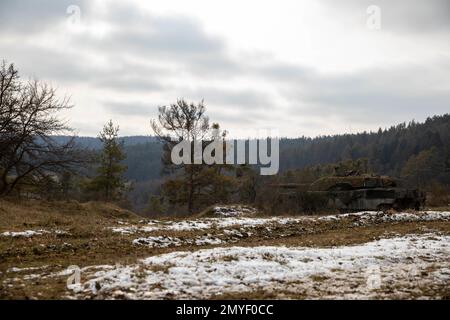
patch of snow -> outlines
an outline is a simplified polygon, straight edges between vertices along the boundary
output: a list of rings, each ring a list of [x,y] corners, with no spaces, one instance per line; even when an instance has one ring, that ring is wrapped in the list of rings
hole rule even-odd
[[[224,234],[234,236],[240,237],[244,237],[244,235],[238,230],[233,229],[229,230],[225,229],[227,230],[223,230]]]
[[[254,215],[257,211],[256,209],[251,207],[238,205],[232,205],[230,206],[217,206],[213,208],[213,212],[216,216],[221,217],[237,217],[245,215]]]
[[[370,287],[369,282],[372,270],[377,271],[381,286],[393,284],[417,286],[448,285],[450,278],[449,266],[450,252],[450,236],[421,235],[383,239],[360,245],[329,248],[294,248],[269,246],[253,247],[234,247],[205,249],[192,252],[174,252],[150,257],[137,264],[99,271],[88,276],[88,280],[84,285],[83,294],[100,295],[107,298],[154,299],[174,298],[181,299],[207,298],[226,293],[247,292],[258,290],[276,290],[295,293],[304,292],[312,297],[316,294],[330,298],[365,298],[378,295],[377,288]],[[432,267],[434,271],[425,278],[421,275]],[[101,290],[92,291],[93,283],[98,285]],[[318,283],[316,279],[332,279],[323,281]],[[120,296],[116,296],[116,291],[120,291]]]
[[[180,246],[183,244],[182,240],[178,238],[162,236],[158,236],[158,237],[139,238],[132,241],[134,245],[147,245],[145,246],[164,248],[171,246]]]
[[[66,231],[62,230],[55,230],[52,232],[58,235],[70,235],[70,233]]]
[[[187,245],[195,245],[199,246],[208,245],[214,245],[221,244],[222,240],[218,238],[214,237],[210,235],[205,236],[197,237],[193,239],[182,239],[174,237],[161,236],[153,237],[144,237],[136,239],[132,241],[134,245],[143,245],[151,247],[160,248],[172,247],[176,246]]]
[[[112,232],[116,233],[127,234],[133,234],[137,232],[138,228],[135,226],[129,226],[127,227],[111,227]]]
[[[318,221],[337,221],[342,219],[351,218],[357,218],[366,219],[370,217],[381,215],[383,214],[383,212],[369,211],[362,211],[364,212],[347,213],[334,215],[330,215],[322,216],[317,218]]]
[[[25,272],[39,270],[45,269],[49,267],[48,265],[43,265],[45,266],[37,267],[25,267],[27,268],[12,267],[8,269],[7,270],[8,273],[12,273]]]
[[[195,239],[195,245],[199,246],[206,245],[214,245],[221,244],[222,242],[222,240],[218,238],[208,237],[210,236],[205,236],[203,237],[202,237]]]
[[[170,222],[166,222],[163,224],[156,224],[153,222],[150,226],[146,227],[142,227],[141,230],[146,231],[164,230],[177,231],[183,231],[200,230],[207,229],[211,228],[210,222],[199,219],[197,220],[189,220]]]
[[[8,237],[12,237],[14,238],[19,237],[23,237],[27,238],[35,236],[39,236],[45,234],[49,234],[53,233],[58,235],[65,234],[70,234],[66,231],[62,230],[56,230],[50,231],[42,229],[38,229],[40,230],[31,230],[19,231],[15,232],[13,231],[7,231],[0,234],[1,236]]]
[[[446,221],[450,220],[450,212],[425,211],[425,212],[412,213],[408,213],[402,212],[383,216],[383,220],[388,221],[432,221],[441,220]]]
[[[50,233],[50,232],[45,230],[39,229],[41,230],[28,230],[15,232],[11,231],[4,232],[0,235],[7,237],[30,237],[38,235],[42,235],[45,233]]]
[[[24,276],[23,279],[24,280],[33,280],[41,278],[41,275],[39,274],[28,274]]]
[[[347,219],[355,219],[355,225],[368,224],[376,221],[385,222],[391,222],[400,221],[404,222],[419,221],[434,221],[441,220],[446,221],[450,220],[450,212],[426,211],[414,213],[401,212],[395,213],[388,213],[372,211],[322,216],[277,217],[266,218],[236,217],[231,216],[220,218],[206,218],[176,221],[160,221],[154,220],[143,226],[133,225],[109,228],[114,232],[125,234],[134,234],[138,232],[150,233],[157,231],[173,231],[177,232],[188,231],[198,231],[212,229],[229,229],[233,227],[238,227],[244,230],[250,229],[262,226],[267,228],[270,232],[273,226],[280,225],[297,224],[305,222],[323,221],[328,222],[339,221]]]
[[[404,212],[386,213],[382,212],[368,211],[352,213],[343,214],[323,216],[316,219],[322,221],[338,221],[343,219],[352,218],[357,218],[363,221],[368,222],[373,221],[379,219],[380,221],[389,222],[399,221],[404,222],[429,221],[434,221],[441,220],[446,221],[450,220],[450,212],[442,211],[444,212],[434,211],[423,211],[414,213]]]
[[[302,220],[304,219],[288,218],[260,218],[238,217],[234,218],[230,217],[228,218],[209,218],[190,220],[164,222],[158,223],[152,222],[145,226],[139,227],[135,226],[119,227],[114,227],[110,229],[114,232],[125,234],[133,234],[137,232],[148,232],[148,233],[156,231],[195,231],[213,229],[222,229],[237,226],[248,228],[252,228],[266,224],[270,224],[274,223],[285,224]]]

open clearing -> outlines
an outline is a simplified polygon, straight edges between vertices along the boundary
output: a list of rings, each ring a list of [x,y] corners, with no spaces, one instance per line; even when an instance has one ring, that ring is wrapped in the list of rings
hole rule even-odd
[[[399,213],[365,212],[338,215],[261,217],[248,208],[217,208],[218,215],[192,219],[154,220],[144,219],[114,206],[96,203],[81,204],[73,202],[51,204],[39,203],[16,204],[0,202],[0,298],[5,299],[105,299],[213,299],[217,298],[334,299],[350,298],[355,299],[385,298],[390,299],[450,299],[450,211],[403,212]],[[67,288],[67,280],[77,266],[80,270],[80,283],[72,282]]]

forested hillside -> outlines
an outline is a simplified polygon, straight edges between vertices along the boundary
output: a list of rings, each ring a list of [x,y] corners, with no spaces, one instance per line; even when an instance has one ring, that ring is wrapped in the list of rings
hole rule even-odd
[[[367,158],[372,170],[378,173],[399,176],[416,162],[428,162],[431,178],[436,178],[450,185],[450,114],[445,115],[429,118],[423,123],[412,122],[400,124],[387,129],[380,129],[376,132],[370,132],[309,138],[304,137],[292,139],[285,138],[280,140],[280,171],[299,169],[320,164],[335,163],[343,160],[352,159]],[[161,146],[154,137],[135,136],[121,138],[124,143],[124,148],[127,156],[125,163],[128,167],[125,178],[139,181],[159,178],[161,169],[160,159],[161,153]],[[84,147],[96,149],[101,145],[98,139],[89,137],[77,137],[76,142]]]
[[[134,145],[141,144],[156,142],[158,140],[152,136],[126,136],[119,138],[119,142],[123,143],[125,147]],[[96,150],[101,148],[102,144],[100,140],[96,137],[78,136],[74,141],[81,147]],[[59,136],[55,137],[55,141],[60,143],[64,143],[68,141],[72,137],[68,136]]]
[[[450,114],[435,116],[428,119],[423,123],[412,122],[404,123],[374,132],[368,132],[311,138],[284,138],[280,140],[280,174],[301,169],[308,168],[310,177],[314,179],[318,172],[314,167],[320,165],[332,164],[347,160],[366,159],[370,172],[389,175],[400,178],[410,187],[417,187],[428,189],[435,185],[450,186]],[[166,177],[161,175],[162,167],[161,161],[162,149],[162,144],[153,137],[136,136],[120,138],[126,157],[123,163],[127,168],[123,177],[133,185],[128,192],[128,199],[133,207],[142,209],[147,206],[153,195],[158,195]],[[100,144],[97,138],[79,137],[75,141],[80,146],[98,152]],[[300,180],[304,179],[306,173],[298,172],[295,176]],[[58,137],[63,143],[68,137]]]
[[[280,158],[281,170],[297,169],[319,164],[332,163],[348,159],[367,158],[373,171],[382,174],[400,176],[407,166],[413,166],[414,162],[426,161],[433,173],[433,178],[440,178],[449,183],[450,157],[450,114],[429,118],[423,123],[411,122],[407,124],[403,123],[384,130],[380,129],[376,132],[319,137],[314,139],[308,138],[288,139],[282,140]]]

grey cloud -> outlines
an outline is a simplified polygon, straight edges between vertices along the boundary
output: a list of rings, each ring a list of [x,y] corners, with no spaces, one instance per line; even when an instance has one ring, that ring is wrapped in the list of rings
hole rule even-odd
[[[415,118],[423,118],[431,114],[441,114],[447,112],[450,100],[450,91],[440,89],[442,83],[446,81],[445,71],[440,75],[433,72],[427,72],[427,66],[422,67],[407,67],[392,69],[373,69],[347,75],[332,76],[312,75],[302,78],[297,78],[298,82],[285,92],[292,102],[292,111],[298,113],[304,112],[306,106],[310,115],[334,115],[352,121],[357,121],[363,123],[368,123],[389,118],[395,121],[403,121]],[[443,68],[448,68],[448,63],[443,61],[438,64]],[[298,101],[302,101],[302,106],[297,105]]]
[[[85,56],[85,52],[80,52],[76,50],[66,50],[62,49],[58,51],[45,48],[22,44],[18,47],[5,46],[0,43],[0,50],[3,54],[2,59],[6,59],[9,62],[14,62],[22,74],[41,79],[49,79],[62,83],[74,84],[79,83],[88,83],[97,88],[126,92],[152,92],[166,89],[163,83],[167,76],[172,76],[174,72],[169,69],[164,67],[155,67],[143,65],[123,58],[116,54],[112,53],[107,54],[112,65],[102,66],[91,63],[89,56]],[[33,59],[29,58],[31,52]]]
[[[238,69],[238,64],[228,57],[226,45],[222,39],[207,34],[201,25],[194,20],[184,16],[158,16],[147,13],[129,5],[119,4],[109,7],[103,15],[97,16],[92,13],[87,19],[101,19],[112,26],[112,32],[102,39],[92,38],[87,38],[83,35],[73,41],[84,47],[102,52],[109,51],[118,52],[143,58],[174,63],[188,71],[200,73],[207,70],[210,76],[216,74],[229,73]]]
[[[199,90],[204,98],[206,103],[209,107],[210,113],[220,122],[226,122],[235,124],[240,123],[246,126],[257,123],[258,121],[262,121],[274,118],[273,109],[275,103],[270,96],[262,92],[250,90],[228,90],[208,88],[204,88]]]
[[[117,73],[109,77],[105,77],[94,81],[94,83],[97,87],[111,89],[121,90],[125,92],[153,92],[157,91],[164,90],[164,86],[155,78],[144,77],[140,76],[130,76]]]
[[[208,94],[208,88],[203,91],[205,97],[210,97],[204,99],[205,104],[211,117],[211,121],[222,123],[222,122],[248,124],[254,123],[267,119],[267,111],[259,109],[258,105],[249,104],[248,98],[244,98],[241,100],[232,94],[227,95],[226,89],[221,95],[220,100],[210,99],[212,96]],[[153,101],[149,102],[135,101],[127,102],[109,101],[102,101],[103,108],[109,112],[117,115],[138,116],[150,118],[155,115],[157,106],[162,104]],[[188,96],[178,98],[184,98],[189,101],[197,102],[203,99],[200,95],[191,94]],[[233,101],[240,104],[230,104]],[[175,101],[169,101],[168,103]]]
[[[101,122],[92,123],[88,123],[85,121],[70,121],[70,125],[74,128],[76,128],[77,129],[73,132],[78,135],[81,131],[83,135],[93,136],[97,136],[97,135],[102,127],[103,123]]]
[[[8,62],[15,63],[22,75],[26,75],[38,78],[45,78],[65,82],[84,82],[89,81],[90,77],[95,76],[96,67],[85,63],[84,58],[79,54],[73,53],[69,51],[57,51],[42,47],[33,46],[23,43],[12,46],[0,43],[0,49],[2,53],[2,58],[7,60]]]
[[[167,101],[163,104],[169,104],[175,101],[176,98],[182,98],[188,101],[198,102],[203,100],[213,121],[238,123],[247,124],[265,120],[275,117],[270,114],[274,105],[272,97],[264,92],[248,89],[229,89],[217,87],[197,87],[194,89],[182,87],[172,87],[170,90],[173,101]],[[152,104],[154,111],[158,104]],[[130,107],[135,105],[133,102]]]
[[[391,32],[410,33],[430,33],[439,32],[448,33],[450,30],[450,2],[447,0],[429,0],[425,1],[421,0],[349,0],[343,1],[325,0],[321,0],[326,6],[339,13],[346,19],[356,19],[360,21],[361,25],[365,25],[367,17],[366,9],[371,5],[375,5],[381,8],[381,18],[383,31]]]
[[[52,0],[2,0],[0,3],[0,33],[20,34],[22,36],[27,36],[45,31],[57,31],[58,24],[68,17],[67,8],[71,5],[76,5],[82,8],[87,8],[89,1],[85,0],[60,0],[56,1]]]
[[[134,29],[123,26],[101,42],[111,46],[119,46],[129,52],[130,50],[141,54],[169,54],[178,56],[178,52],[184,55],[205,55],[212,52],[220,52],[222,49],[222,44],[218,41],[203,34],[201,29],[190,21],[179,18],[156,18],[151,16],[147,19],[143,20],[139,29]]]
[[[73,37],[73,43],[83,48],[100,52],[113,52],[138,57],[142,59],[156,59],[188,66],[192,64],[207,64],[212,67],[227,68],[231,67],[232,61],[226,57],[226,45],[223,40],[215,36],[208,35],[203,28],[197,21],[188,17],[179,15],[163,16],[151,14],[136,7],[122,2],[115,2],[114,5],[107,6],[105,12],[89,11],[86,15],[87,23],[94,21],[103,21],[112,27],[111,32],[101,39],[83,34]]]
[[[253,125],[264,122],[277,121],[283,117],[297,120],[300,126],[302,118],[336,116],[351,121],[370,123],[388,118],[395,122],[437,113],[448,112],[450,93],[444,89],[438,90],[439,83],[448,83],[449,61],[438,61],[432,66],[396,68],[391,70],[372,69],[352,74],[342,74],[333,76],[319,74],[313,67],[301,66],[274,61],[270,63],[245,58],[235,59],[228,54],[227,43],[219,37],[208,34],[204,28],[194,20],[184,16],[155,16],[119,1],[105,7],[107,12],[95,12],[88,1],[64,0],[60,1],[42,0],[0,0],[0,57],[16,63],[23,74],[74,84],[87,83],[94,89],[108,90],[112,93],[137,94],[144,92],[158,92],[174,98],[181,97],[196,101],[204,98],[208,108],[208,112],[214,120],[243,125]],[[372,4],[379,5],[382,10],[382,30],[405,33],[450,32],[449,4],[448,0],[412,1],[401,0],[391,1],[348,0],[337,3],[333,0],[322,0],[329,9],[340,13],[342,19],[353,18],[365,26],[366,8]],[[43,43],[22,41],[22,37],[32,37],[39,40],[40,34],[52,37],[52,32],[62,32],[54,28],[66,17],[66,7],[71,4],[79,5],[82,10],[82,23],[105,22],[112,27],[112,31],[104,37],[96,37],[85,33],[67,35],[69,46],[56,49],[46,48]],[[240,88],[230,89],[208,84],[209,79],[223,79],[233,81],[232,77],[245,77],[261,79],[271,84],[290,106],[287,111],[269,94],[261,90]],[[151,117],[159,103],[140,101],[138,95],[129,102],[111,101],[100,101],[105,110],[114,114]],[[173,80],[185,75],[195,80],[184,87],[176,87]],[[106,63],[99,65],[92,61],[91,57],[101,57]],[[9,42],[1,40],[6,33]]]
[[[96,54],[109,58],[110,65],[103,66],[93,63],[90,56],[91,51],[79,50],[73,47],[66,47],[62,46],[56,49],[24,43],[17,43],[13,46],[6,44],[0,43],[0,48],[3,58],[16,64],[21,73],[41,78],[47,78],[67,83],[88,82],[105,82],[126,76],[131,77],[136,77],[139,75],[149,77],[153,75],[160,75],[167,71],[162,68],[151,68],[140,65],[122,58],[114,53],[106,52],[96,52]]]
[[[270,118],[270,113],[275,103],[267,93],[250,89],[230,89],[211,87],[199,87],[194,90],[179,88],[176,91],[189,100],[199,101],[203,99],[208,109],[210,114],[214,114],[214,117],[221,121],[235,121],[239,118],[245,123],[251,119],[253,121]]]
[[[199,88],[192,93],[195,96],[200,96],[210,103],[215,104],[223,105],[240,108],[246,107],[259,108],[266,108],[273,105],[271,99],[265,93],[257,91],[251,90],[234,90],[205,87]]]
[[[103,108],[110,112],[114,114],[121,115],[134,116],[138,116],[151,117],[155,112],[155,105],[148,103],[133,101],[135,102],[129,102],[107,101],[102,102]]]
[[[294,65],[279,62],[275,61],[270,64],[265,65],[254,68],[252,68],[252,72],[261,76],[271,78],[269,79],[280,81],[303,81],[308,78],[317,77],[316,72],[314,69],[302,66]]]
[[[85,1],[53,1],[47,0],[37,1],[25,0],[9,1],[0,4],[4,10],[0,10],[1,15],[15,18],[9,30],[3,29],[12,38],[14,42],[0,42],[3,57],[15,63],[26,73],[32,73],[44,78],[49,78],[64,82],[90,82],[95,87],[136,91],[161,91],[166,88],[160,84],[176,76],[173,70],[201,77],[205,74],[210,78],[237,75],[241,65],[228,56],[225,42],[221,39],[207,34],[195,20],[182,16],[158,16],[146,13],[134,6],[120,2],[114,2],[105,7],[106,11],[97,11]],[[57,49],[45,47],[35,41],[31,42],[21,41],[17,32],[23,32],[20,36],[38,39],[40,35],[52,36],[52,27],[67,17],[65,11],[69,4],[79,5],[82,11],[82,23],[88,25],[97,22],[104,22],[113,27],[111,33],[100,38],[84,33],[63,34],[67,42]],[[90,60],[92,56],[102,57],[108,64],[98,66]],[[158,63],[158,68],[143,67],[142,61]],[[66,31],[58,29],[53,31],[61,33]],[[1,24],[8,24],[6,20]]]
[[[213,113],[214,117],[211,120],[220,124],[222,129],[230,131],[231,134],[233,134],[229,127],[231,125],[235,127],[240,126],[241,128],[249,131],[257,129],[261,126],[258,125],[268,119],[265,115],[257,112],[252,112],[232,113],[224,111],[218,110]]]

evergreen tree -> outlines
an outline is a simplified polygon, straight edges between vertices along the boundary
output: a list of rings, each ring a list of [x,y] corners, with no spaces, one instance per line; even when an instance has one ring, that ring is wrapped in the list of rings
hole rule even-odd
[[[93,190],[99,192],[104,199],[108,201],[115,200],[119,200],[125,187],[125,183],[123,175],[127,168],[121,163],[125,159],[125,155],[123,151],[123,144],[118,141],[119,126],[114,126],[114,125],[111,119],[99,134],[99,138],[103,145],[103,147],[99,159],[99,165],[97,169],[97,175],[92,181],[91,186]]]
[[[212,141],[220,129],[218,124],[209,125],[209,119],[205,114],[205,108],[203,101],[197,104],[187,102],[181,99],[169,106],[160,107],[158,120],[152,120],[152,128],[155,134],[164,142],[162,160],[165,173],[172,174],[162,186],[162,193],[172,206],[186,206],[189,214],[208,205],[220,202],[226,202],[230,195],[233,184],[233,178],[225,173],[233,166],[217,164],[208,165],[204,162],[194,165],[194,148],[191,148],[191,164],[182,164],[176,165],[172,163],[170,155],[173,148],[177,143],[183,140],[188,142],[192,146],[195,141],[201,141],[203,149]],[[224,141],[226,133],[219,138]]]
[[[155,215],[157,216],[162,214],[165,213],[165,209],[163,204],[162,202],[162,198],[159,196],[154,195],[150,195],[149,202],[148,200],[148,205],[146,209],[146,213],[147,213],[154,216]]]
[[[445,170],[444,160],[443,156],[439,153],[439,149],[434,147],[423,151],[416,155],[411,156],[403,168],[402,173],[402,177],[408,181],[410,185],[417,186],[423,188],[431,185],[434,179],[439,176],[439,174]]]

